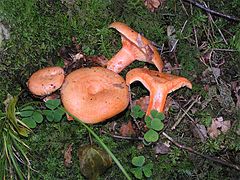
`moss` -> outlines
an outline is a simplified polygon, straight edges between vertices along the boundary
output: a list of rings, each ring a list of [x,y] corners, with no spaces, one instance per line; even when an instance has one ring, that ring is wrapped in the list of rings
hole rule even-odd
[[[190,79],[193,83],[193,91],[184,89],[178,93],[184,92],[187,98],[194,94],[199,94],[206,98],[206,94],[198,78],[206,67],[199,60],[203,52],[197,48],[192,27],[196,28],[196,34],[199,44],[207,40],[207,48],[234,48],[239,49],[239,30],[240,24],[213,16],[216,25],[213,29],[214,35],[208,38],[204,29],[210,28],[208,16],[203,10],[193,7],[191,15],[189,3],[184,4],[189,15],[185,14],[180,1],[168,0],[164,6],[153,13],[149,12],[144,5],[142,0],[79,0],[71,1],[65,0],[61,1],[51,0],[30,0],[26,1],[14,0],[0,0],[0,20],[9,25],[12,38],[4,43],[4,51],[0,51],[0,69],[1,73],[0,80],[0,99],[2,103],[7,93],[16,94],[26,89],[26,82],[31,73],[42,67],[58,64],[63,65],[62,59],[57,55],[60,47],[71,44],[71,39],[74,35],[87,55],[96,55],[100,54],[110,58],[116,53],[121,46],[121,40],[118,32],[107,27],[114,21],[120,21],[124,22],[160,46],[168,43],[167,26],[171,25],[175,27],[178,40],[176,52],[176,57],[181,67],[181,75]],[[76,151],[80,144],[90,143],[88,133],[77,124],[64,121],[58,124],[50,123],[41,124],[35,131],[33,135],[25,141],[31,146],[30,160],[35,170],[32,175],[33,179],[51,179],[55,177],[59,179],[83,179],[79,171],[78,162]],[[179,179],[196,177],[204,179],[212,179],[223,176],[224,172],[231,178],[231,169],[221,167],[209,162],[199,162],[197,158],[193,158],[187,153],[176,148],[169,154],[155,158],[152,145],[141,150],[136,148],[141,142],[132,142],[114,139],[106,135],[102,135],[103,140],[120,160],[129,173],[131,166],[131,159],[138,155],[144,155],[154,163],[153,178]],[[232,53],[223,52],[219,53],[226,61],[223,68],[225,82],[239,80],[239,52]],[[223,142],[232,151],[239,150],[239,143],[236,143],[236,134],[232,132],[216,141],[211,141],[203,145],[202,151],[217,155],[222,151],[218,149]],[[210,7],[218,11],[238,16],[239,8],[239,0],[231,1],[206,1]],[[192,141],[191,129],[183,122],[175,132],[171,132],[174,137],[181,137],[183,131],[187,135],[179,140],[202,149]],[[73,143],[73,163],[70,168],[66,168],[63,163],[63,152],[68,143]],[[121,172],[114,164],[101,179],[123,179]],[[149,94],[143,86],[138,86],[134,91],[138,97]],[[130,68],[143,67],[144,63],[135,62],[120,74],[125,75]],[[128,112],[112,119],[120,122],[130,119]],[[22,95],[22,104],[31,99],[26,91]],[[224,43],[218,28],[221,29],[230,45]],[[172,63],[171,57],[172,53],[168,53],[164,59]],[[94,132],[99,132],[99,129],[107,125],[94,126]],[[213,116],[212,109],[206,109],[206,114]],[[213,110],[220,108],[213,104]],[[185,27],[182,32],[183,24],[187,22]],[[1,103],[0,108],[4,108]],[[240,117],[236,115],[236,119]]]

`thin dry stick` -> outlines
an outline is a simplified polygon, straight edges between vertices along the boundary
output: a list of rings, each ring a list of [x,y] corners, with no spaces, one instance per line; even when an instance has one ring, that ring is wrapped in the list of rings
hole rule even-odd
[[[196,0],[182,0],[184,1],[194,5],[195,6],[205,11],[214,15],[216,15],[220,17],[222,17],[226,19],[236,21],[240,21],[240,20],[239,18],[224,14],[211,9],[205,7],[203,4],[196,2]]]
[[[195,26],[193,26],[194,35],[196,44],[196,47],[199,48],[198,44],[197,31]]]
[[[214,51],[219,51],[232,52],[237,52],[239,50],[230,49],[226,49],[216,48],[211,49]]]
[[[135,140],[142,141],[145,139],[140,137],[133,138],[135,137],[126,136],[122,136],[109,133],[105,132],[107,131],[102,130],[101,132],[110,136],[114,138],[128,140]]]
[[[188,108],[185,112],[184,110],[184,113],[182,115],[175,123],[172,127],[171,130],[177,129],[176,128],[176,127],[181,121],[188,112],[193,106],[196,102],[200,100],[200,98],[198,95],[197,97]]]
[[[169,51],[172,52],[173,52],[173,51],[176,47],[177,44],[179,40],[177,39],[174,44],[171,50]],[[183,25],[182,29],[181,29],[180,33],[182,33],[185,28],[186,24],[187,24],[188,20],[186,20]]]
[[[228,45],[228,44],[222,32],[218,27],[213,19],[211,14],[209,13],[208,12],[209,18],[210,20],[217,29],[221,36],[225,44]],[[205,2],[204,1],[204,5],[207,9],[208,8]]]
[[[182,1],[183,0],[180,0],[180,2],[184,11],[187,16],[189,16],[189,15]]]
[[[221,163],[219,164],[225,165],[229,167],[231,167],[239,171],[240,171],[240,165],[233,164],[224,160],[218,159],[220,158],[213,157],[206,155],[203,154],[195,150],[190,147],[188,147],[184,145],[180,144],[177,142],[171,137],[164,132],[162,134],[170,141],[176,146],[180,148],[181,149],[183,149],[189,151],[191,153],[198,155],[214,162]]]

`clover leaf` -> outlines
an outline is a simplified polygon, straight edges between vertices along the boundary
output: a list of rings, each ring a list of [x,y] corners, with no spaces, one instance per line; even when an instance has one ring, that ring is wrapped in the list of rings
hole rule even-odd
[[[162,121],[158,118],[153,118],[151,122],[151,128],[157,131],[159,131],[163,129],[164,125]]]
[[[143,165],[145,162],[145,157],[143,156],[136,156],[138,157],[134,157],[132,160],[132,164],[135,166],[139,166],[138,167],[144,166]]]
[[[56,109],[59,105],[60,106],[61,103],[59,99],[55,99],[53,100],[49,100],[45,102],[46,107],[52,110]]]
[[[143,172],[146,177],[151,177],[152,175],[153,164],[151,163],[144,165],[143,168]]]
[[[133,107],[131,112],[131,116],[135,118],[140,118],[144,117],[145,113],[144,112],[139,105],[137,105]]]
[[[56,99],[52,100],[48,100],[45,104],[48,109],[44,110],[43,109],[43,113],[46,117],[49,122],[60,122],[62,118],[65,113],[62,109],[61,107],[61,103],[59,99]]]
[[[36,110],[33,106],[27,106],[22,109],[21,109],[19,113],[22,118],[23,119],[21,119],[24,124],[25,124],[30,128],[35,128],[37,124],[38,123],[42,123],[43,119],[43,118],[42,114],[40,110]]]
[[[138,157],[133,157],[132,162],[132,164],[136,167],[132,168],[131,167],[131,171],[137,179],[142,179],[144,174],[145,177],[151,177],[152,175],[153,164],[151,163],[145,164],[145,157],[143,156],[136,156]]]
[[[144,139],[148,142],[156,142],[159,138],[159,134],[155,131],[153,129],[149,129],[144,135]]]
[[[165,118],[164,114],[159,112],[156,110],[151,110],[150,115],[151,113],[152,118],[157,118],[161,120],[164,120]]]

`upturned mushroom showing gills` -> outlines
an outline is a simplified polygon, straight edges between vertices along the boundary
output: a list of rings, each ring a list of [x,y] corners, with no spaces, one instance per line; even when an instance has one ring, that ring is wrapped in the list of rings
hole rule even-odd
[[[128,72],[126,76],[126,82],[130,87],[130,84],[136,81],[139,81],[149,90],[150,94],[150,98],[148,108],[146,114],[146,115],[150,115],[151,110],[156,110],[159,112],[163,112],[166,100],[168,93],[170,93],[182,87],[186,86],[191,89],[192,85],[190,81],[183,77],[181,77],[165,73],[161,73],[157,71],[151,70],[144,68],[137,68]]]
[[[122,41],[122,47],[118,53],[111,58],[107,64],[107,68],[117,73],[121,72],[124,68],[133,62],[133,61],[138,60],[154,64],[161,73],[163,67],[163,63],[159,54],[156,48],[152,45],[151,41],[148,40],[137,32],[132,29],[125,24],[120,22],[115,22],[110,25],[111,28],[115,28],[116,30],[120,32]]]
[[[65,78],[64,71],[61,67],[47,67],[42,69],[41,69],[32,74],[27,83],[27,85],[31,93],[38,96],[43,96],[48,95],[60,88]]]
[[[86,123],[93,124],[101,122],[114,116],[123,111],[128,105],[129,101],[129,97],[128,88],[125,81],[121,76],[114,72],[110,70],[100,67],[94,67],[90,68],[81,68],[77,70],[70,73],[65,79],[65,81],[61,89],[61,97],[63,105],[67,111],[78,118],[82,121]]]

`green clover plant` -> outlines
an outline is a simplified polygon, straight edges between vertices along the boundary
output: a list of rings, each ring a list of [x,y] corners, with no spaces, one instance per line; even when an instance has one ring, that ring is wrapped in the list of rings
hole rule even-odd
[[[35,128],[37,124],[38,123],[42,123],[43,119],[43,116],[41,110],[39,110],[35,108],[32,106],[28,106],[24,107],[24,108],[19,111],[21,112],[19,112],[21,117],[22,117],[21,121],[26,124],[29,128]]]
[[[143,118],[145,114],[144,112],[139,105],[137,105],[133,107],[131,111],[131,116],[135,118]]]
[[[161,113],[156,110],[152,110],[150,113],[150,115],[145,117],[145,121],[147,128],[148,126],[148,130],[144,135],[144,140],[147,142],[152,143],[150,142],[155,142],[159,139],[159,135],[158,131],[160,131],[163,129],[164,125],[163,121],[165,117],[163,113]],[[137,119],[138,118],[143,118],[145,114],[139,105],[133,107],[131,112],[131,116]]]
[[[161,121],[163,121],[165,117],[163,113],[159,113],[158,111],[154,110],[153,109],[150,113],[150,116],[146,116],[145,119],[146,126],[150,129],[144,134],[144,139],[148,142],[156,142],[159,138],[158,130],[159,131],[161,131],[164,127],[164,123]]]
[[[65,113],[62,109],[61,103],[59,99],[54,99],[56,100],[47,100],[49,101],[45,102],[45,105],[47,109],[43,110],[41,110],[34,106],[26,106],[20,110],[19,114],[21,117],[22,119],[20,120],[30,128],[35,128],[38,123],[42,123],[45,116],[48,121],[51,122],[60,122],[63,117],[63,116]]]
[[[65,113],[62,109],[61,107],[61,103],[59,99],[54,99],[56,100],[48,100],[45,104],[48,109],[47,110],[43,110],[43,113],[46,117],[48,121],[52,122],[52,121],[56,122],[60,122],[62,118]]]
[[[143,175],[148,178],[152,176],[152,174],[153,164],[151,163],[145,164],[145,157],[143,156],[137,156],[132,159],[132,163],[135,167],[131,169],[131,171],[136,178],[138,179],[142,179],[143,177]]]

